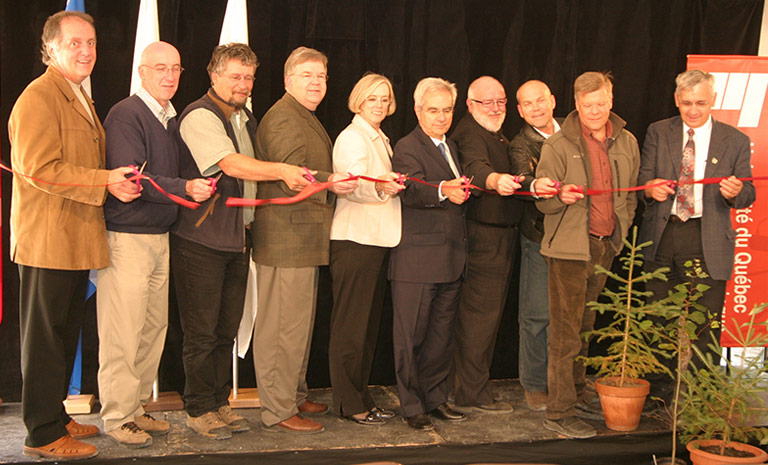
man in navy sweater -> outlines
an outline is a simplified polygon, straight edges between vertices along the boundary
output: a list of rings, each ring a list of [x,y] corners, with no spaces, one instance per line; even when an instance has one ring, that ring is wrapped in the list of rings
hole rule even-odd
[[[97,315],[100,345],[98,377],[102,418],[106,434],[118,442],[130,447],[147,447],[152,441],[150,434],[166,434],[170,428],[168,421],[156,420],[143,411],[143,405],[148,401],[163,350],[168,318],[169,242],[168,232],[177,217],[178,205],[144,181],[141,197],[130,204],[109,198],[104,206],[111,265],[98,271]],[[117,103],[110,111],[105,121],[107,167],[136,165],[168,192],[197,201],[207,200],[214,191],[210,181],[205,179],[186,180],[179,177],[179,154],[175,136],[176,112],[170,100],[176,92],[182,68],[178,51],[166,42],[154,42],[143,51],[139,68],[142,86],[135,94]]]

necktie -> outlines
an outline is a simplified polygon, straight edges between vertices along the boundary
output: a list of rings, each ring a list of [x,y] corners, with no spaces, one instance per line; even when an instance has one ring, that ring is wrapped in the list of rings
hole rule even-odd
[[[694,187],[691,182],[694,180],[695,150],[694,138],[694,132],[692,128],[687,131],[689,137],[684,147],[678,186],[676,198],[677,204],[677,215],[682,221],[686,221],[693,215],[694,209]]]
[[[443,144],[442,142],[438,144],[438,147],[441,153],[448,164],[450,169],[452,173],[458,177],[458,173],[454,170],[450,156],[447,151],[444,142]]]

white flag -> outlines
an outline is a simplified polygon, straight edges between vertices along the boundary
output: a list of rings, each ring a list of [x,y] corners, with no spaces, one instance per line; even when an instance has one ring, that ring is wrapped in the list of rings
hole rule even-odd
[[[223,21],[219,44],[236,43],[240,43],[249,44],[246,0],[228,0],[225,16]]]
[[[139,8],[137,28],[133,60],[131,83],[129,95],[133,95],[141,86],[141,82],[138,71],[143,50],[150,44],[159,40],[159,29],[157,7],[157,0],[141,0]]]

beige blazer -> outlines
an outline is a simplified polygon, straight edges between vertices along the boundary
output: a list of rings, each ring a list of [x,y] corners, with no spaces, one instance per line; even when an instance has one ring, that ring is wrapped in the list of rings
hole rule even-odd
[[[399,197],[391,197],[385,194],[381,196],[375,191],[375,183],[369,181],[361,180],[353,193],[338,198],[331,228],[331,240],[347,240],[366,245],[386,247],[394,247],[400,242],[401,232],[401,209]],[[346,172],[355,175],[365,175],[374,178],[392,171],[391,161],[392,151],[389,140],[383,132],[374,128],[359,115],[356,115],[349,126],[338,135],[333,150],[333,162],[334,172]]]
[[[88,115],[69,84],[57,69],[49,67],[45,73],[27,86],[14,105],[8,123],[12,167],[17,173],[14,177],[11,204],[11,221],[10,250],[11,260],[19,264],[43,268],[67,270],[83,270],[106,267],[109,263],[105,223],[102,206],[106,198],[106,187],[108,172],[105,168],[105,132],[96,114],[92,101],[88,98],[93,120]],[[54,185],[26,178],[22,174],[41,180],[59,183]]]

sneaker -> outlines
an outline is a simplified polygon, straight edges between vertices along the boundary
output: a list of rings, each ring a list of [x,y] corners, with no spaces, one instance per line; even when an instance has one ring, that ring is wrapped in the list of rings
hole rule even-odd
[[[513,408],[511,403],[501,400],[495,400],[485,404],[479,405],[475,405],[471,408],[482,413],[491,413],[496,414],[509,413],[513,412]]]
[[[98,454],[98,449],[91,445],[80,441],[67,434],[59,439],[41,447],[37,447],[23,446],[23,454],[27,456],[47,458],[57,460],[62,460],[85,459],[93,457]]]
[[[134,422],[130,421],[123,424],[120,427],[106,433],[110,437],[120,444],[130,448],[141,448],[146,447],[152,444],[152,440],[151,436]]]
[[[211,411],[197,417],[193,417],[188,414],[186,423],[189,428],[204,436],[218,440],[230,439],[232,437],[232,433],[228,426],[221,418],[217,412]]]
[[[170,422],[163,420],[157,420],[149,414],[146,413],[134,419],[135,423],[143,430],[151,435],[156,436],[167,434],[170,429]]]
[[[250,430],[249,422],[243,417],[236,414],[228,405],[224,405],[219,408],[217,412],[221,419],[227,426],[231,432],[242,432]]]
[[[99,434],[99,428],[94,425],[77,423],[74,419],[71,419],[69,423],[65,426],[67,431],[69,435],[76,439],[83,439],[96,436]]]
[[[543,391],[525,391],[525,401],[527,406],[530,410],[537,411],[545,411],[547,403],[547,393]]]
[[[601,407],[599,403],[596,405],[586,400],[582,400],[574,406],[576,416],[586,419],[595,420],[604,420],[604,416]]]
[[[543,425],[545,429],[558,433],[569,438],[577,438],[581,439],[594,437],[597,433],[595,429],[591,426],[573,415],[565,418],[555,420],[545,419]]]

